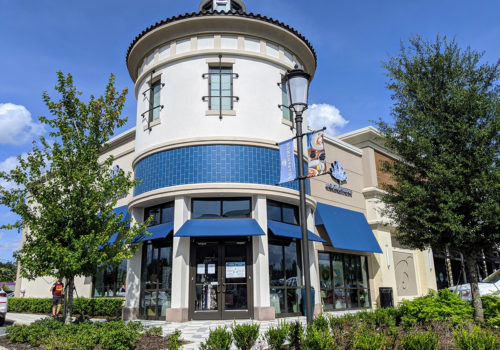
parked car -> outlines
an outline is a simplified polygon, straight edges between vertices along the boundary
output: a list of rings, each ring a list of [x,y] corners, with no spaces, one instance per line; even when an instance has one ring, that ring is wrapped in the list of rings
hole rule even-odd
[[[13,291],[7,291],[6,294],[7,292],[7,297],[14,297],[15,296],[15,292]]]
[[[0,326],[3,326],[4,323],[6,318],[8,301],[7,294],[6,292],[2,291],[0,291]]]
[[[491,294],[500,293],[500,270],[498,270],[493,273],[485,278],[480,282],[478,284],[479,292],[480,296],[493,295]],[[472,297],[470,284],[462,284],[447,288],[448,289],[459,294],[462,299],[466,300],[471,301]]]

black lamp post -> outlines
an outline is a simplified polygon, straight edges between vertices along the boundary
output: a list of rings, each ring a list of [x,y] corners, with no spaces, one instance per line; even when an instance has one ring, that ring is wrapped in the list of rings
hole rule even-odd
[[[294,70],[288,71],[285,77],[287,91],[289,99],[289,109],[295,113],[295,119],[298,159],[298,173],[300,198],[299,209],[300,222],[302,237],[302,252],[304,268],[305,295],[306,313],[307,323],[312,325],[313,317],[313,309],[311,293],[310,267],[309,258],[309,245],[306,218],[305,183],[303,156],[303,150],[302,115],[308,106],[308,92],[310,80],[310,75],[296,66]]]

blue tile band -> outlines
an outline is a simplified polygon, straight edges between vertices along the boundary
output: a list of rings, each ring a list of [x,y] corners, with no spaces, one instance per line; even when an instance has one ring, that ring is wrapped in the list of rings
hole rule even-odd
[[[135,177],[142,181],[134,190],[134,196],[157,189],[166,187],[190,184],[209,183],[245,183],[271,185],[278,183],[280,176],[280,164],[279,151],[263,147],[240,145],[204,145],[179,148],[159,152],[144,158],[137,163],[135,169]],[[280,186],[298,191],[298,180]],[[309,180],[306,180],[306,193],[310,195],[310,187]],[[304,162],[306,170],[308,165]],[[296,164],[299,159],[295,158]]]

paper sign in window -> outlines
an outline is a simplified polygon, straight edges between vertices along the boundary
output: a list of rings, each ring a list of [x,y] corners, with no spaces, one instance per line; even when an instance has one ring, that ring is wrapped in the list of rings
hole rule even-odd
[[[211,274],[215,274],[215,264],[208,264],[208,272],[206,273]]]
[[[226,262],[226,279],[235,278],[244,278],[246,277],[246,273],[245,262]]]
[[[200,274],[201,275],[205,274],[205,264],[197,264],[197,274]]]

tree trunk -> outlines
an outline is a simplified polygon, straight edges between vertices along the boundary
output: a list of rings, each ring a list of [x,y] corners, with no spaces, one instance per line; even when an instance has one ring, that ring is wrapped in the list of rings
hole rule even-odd
[[[467,261],[467,268],[469,273],[471,290],[472,302],[474,310],[474,320],[478,322],[484,322],[484,317],[482,305],[482,302],[480,298],[478,284],[478,277],[476,267],[476,262],[475,255],[467,256],[466,263]]]
[[[73,299],[74,281],[74,277],[70,277],[68,280],[67,288],[68,287],[66,300],[67,298],[67,304],[66,309],[67,309],[65,317],[65,324],[67,324],[71,323],[72,319],[73,305]]]

